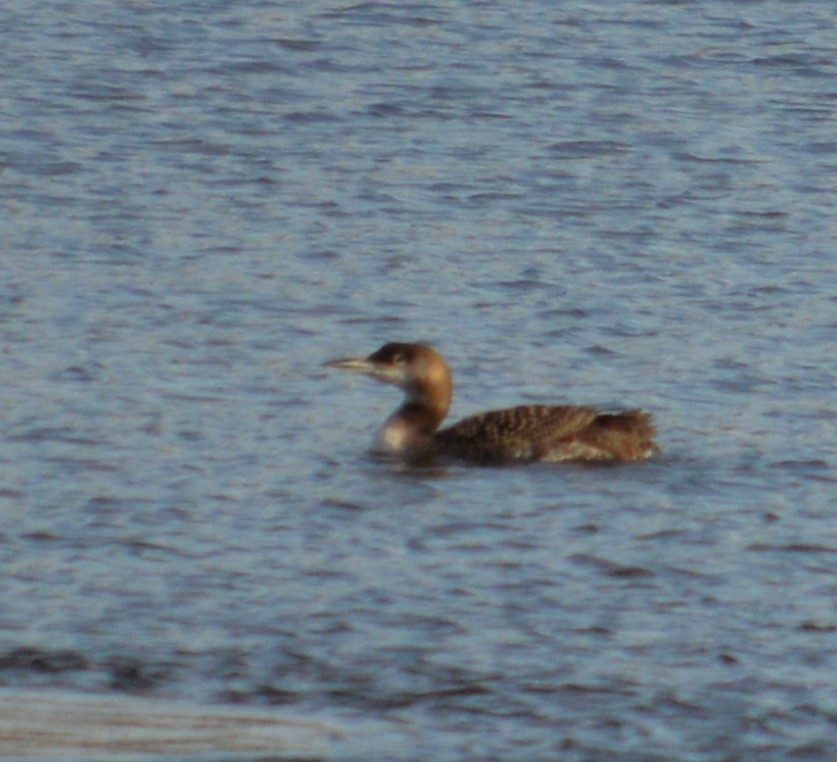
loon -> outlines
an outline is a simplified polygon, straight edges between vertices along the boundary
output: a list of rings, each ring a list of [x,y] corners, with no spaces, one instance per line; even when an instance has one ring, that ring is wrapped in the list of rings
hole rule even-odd
[[[438,430],[449,410],[453,392],[452,374],[443,357],[427,344],[393,342],[386,344],[369,356],[331,360],[325,366],[364,374],[380,382],[396,386],[404,392],[405,398],[401,406],[387,418],[376,438],[375,451],[414,462],[440,458],[448,458],[486,464],[518,462],[604,461],[633,462],[646,459],[659,449],[653,440],[656,431],[650,414],[638,409],[608,414],[592,408],[575,406],[525,405],[486,412],[468,417],[445,429]]]

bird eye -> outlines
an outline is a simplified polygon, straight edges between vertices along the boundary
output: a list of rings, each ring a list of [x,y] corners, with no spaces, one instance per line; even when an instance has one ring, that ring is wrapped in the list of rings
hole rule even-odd
[[[397,365],[404,365],[406,361],[404,354],[400,352],[395,354],[393,358],[393,362]]]

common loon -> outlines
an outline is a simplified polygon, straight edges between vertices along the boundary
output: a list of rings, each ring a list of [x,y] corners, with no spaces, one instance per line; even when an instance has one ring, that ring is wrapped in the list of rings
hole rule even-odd
[[[647,458],[659,449],[652,439],[656,432],[651,415],[638,409],[608,414],[588,407],[539,405],[527,405],[491,411],[470,416],[447,428],[438,430],[450,407],[453,391],[452,374],[443,358],[430,346],[412,343],[387,343],[370,356],[329,361],[325,366],[362,373],[380,382],[398,386],[405,394],[404,402],[384,423],[377,436],[375,450],[411,461],[443,457],[488,464],[521,461],[639,461]]]

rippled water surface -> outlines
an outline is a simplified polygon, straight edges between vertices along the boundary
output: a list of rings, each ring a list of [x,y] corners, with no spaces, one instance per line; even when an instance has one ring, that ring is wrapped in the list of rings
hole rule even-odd
[[[345,729],[339,745],[325,730],[314,757],[422,760],[834,760],[837,741],[837,532],[835,521],[837,318],[837,7],[827,2],[372,2],[9,2],[2,4],[0,164],[0,406],[0,683],[6,694],[88,702],[128,696],[191,707],[294,717]],[[448,357],[459,383],[452,416],[524,401],[644,407],[656,415],[664,453],[639,467],[408,468],[375,461],[365,451],[377,425],[399,400],[394,390],[323,370],[326,358],[369,352],[390,339],[431,341]],[[45,754],[51,742],[34,734],[20,753]],[[15,724],[14,701],[4,702],[4,721]],[[81,748],[92,730],[78,723]]]

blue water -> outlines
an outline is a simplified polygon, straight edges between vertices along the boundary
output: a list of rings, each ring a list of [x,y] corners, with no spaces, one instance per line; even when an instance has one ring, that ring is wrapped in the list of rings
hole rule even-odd
[[[0,10],[0,105],[0,406],[0,687],[256,707],[316,717],[375,721],[383,755],[412,760],[833,760],[837,746],[837,417],[834,392],[837,367],[837,8],[831,2],[402,2],[8,2]],[[387,340],[428,340],[447,356],[459,383],[451,417],[524,401],[650,409],[660,429],[661,456],[640,466],[411,469],[378,462],[365,452],[376,427],[399,400],[395,391],[322,369],[327,358],[371,352]],[[355,753],[376,744],[366,733]]]

